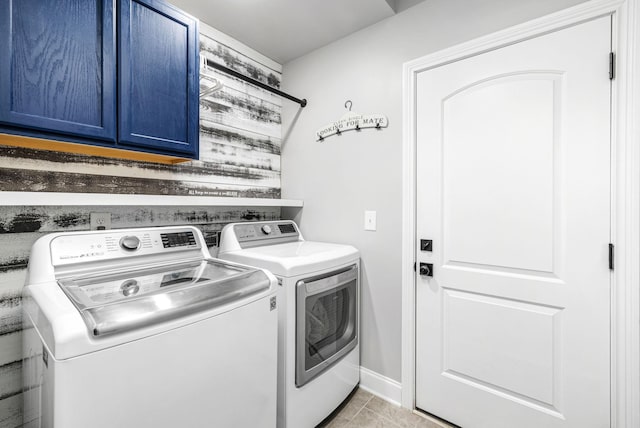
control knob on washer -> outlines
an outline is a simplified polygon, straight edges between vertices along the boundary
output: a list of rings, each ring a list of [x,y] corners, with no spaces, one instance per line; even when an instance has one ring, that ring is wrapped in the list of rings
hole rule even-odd
[[[129,251],[133,251],[138,249],[140,245],[140,239],[136,236],[130,235],[128,236],[124,236],[120,241],[120,246],[124,249]]]
[[[267,235],[271,234],[272,230],[271,226],[267,225],[263,225],[261,229],[263,233]]]
[[[127,297],[135,294],[139,291],[140,287],[137,281],[133,279],[128,279],[130,280],[127,280],[121,284],[120,290],[123,295]]]

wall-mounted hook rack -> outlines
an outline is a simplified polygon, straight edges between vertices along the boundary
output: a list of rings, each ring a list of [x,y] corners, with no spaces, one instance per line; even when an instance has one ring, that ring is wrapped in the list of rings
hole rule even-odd
[[[366,115],[361,115],[351,111],[353,104],[352,100],[347,100],[343,106],[349,111],[336,122],[331,123],[319,129],[316,133],[316,140],[321,142],[325,140],[325,138],[334,135],[342,135],[344,131],[354,130],[358,132],[365,128],[373,128],[380,130],[388,126],[388,120],[386,116],[380,114]]]

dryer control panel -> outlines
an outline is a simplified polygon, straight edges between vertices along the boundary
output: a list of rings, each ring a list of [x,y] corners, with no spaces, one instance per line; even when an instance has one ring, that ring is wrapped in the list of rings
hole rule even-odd
[[[272,221],[270,222],[261,222],[241,223],[233,225],[233,233],[241,248],[248,248],[260,245],[268,245],[299,241],[301,237],[296,224],[292,221]]]

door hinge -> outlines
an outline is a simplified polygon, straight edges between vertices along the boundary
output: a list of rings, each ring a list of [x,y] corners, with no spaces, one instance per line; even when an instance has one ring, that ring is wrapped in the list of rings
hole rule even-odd
[[[614,270],[614,244],[610,243],[609,244],[609,268],[610,270]]]
[[[613,80],[615,77],[615,54],[614,52],[610,52],[609,57],[609,76],[610,80]]]
[[[417,266],[417,262],[414,262],[414,264],[413,268],[414,272],[416,272]]]

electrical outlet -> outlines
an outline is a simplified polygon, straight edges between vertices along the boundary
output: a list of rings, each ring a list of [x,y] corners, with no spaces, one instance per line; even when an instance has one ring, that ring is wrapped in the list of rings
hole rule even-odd
[[[91,230],[104,230],[111,229],[111,213],[106,213],[90,212],[90,224]]]
[[[377,226],[376,223],[376,211],[365,211],[364,220],[364,229],[368,231],[376,231]]]

